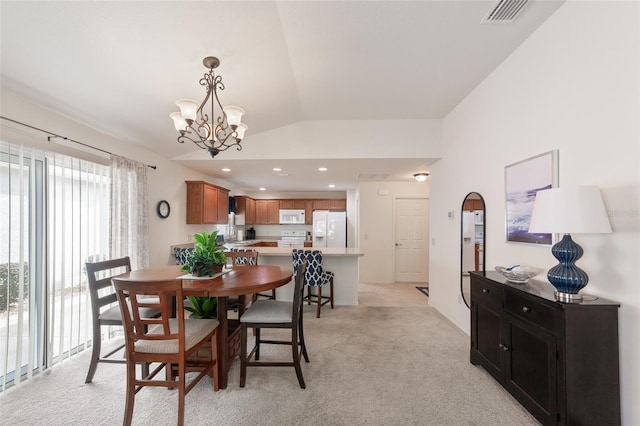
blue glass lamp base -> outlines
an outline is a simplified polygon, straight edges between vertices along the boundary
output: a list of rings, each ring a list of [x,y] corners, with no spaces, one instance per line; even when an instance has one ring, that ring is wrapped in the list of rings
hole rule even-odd
[[[552,248],[552,253],[560,263],[549,270],[547,276],[552,285],[556,288],[555,296],[556,300],[567,303],[580,302],[583,297],[577,293],[588,284],[588,275],[574,264],[583,254],[583,250],[581,246],[574,242],[569,234],[565,234],[561,241],[555,244]]]

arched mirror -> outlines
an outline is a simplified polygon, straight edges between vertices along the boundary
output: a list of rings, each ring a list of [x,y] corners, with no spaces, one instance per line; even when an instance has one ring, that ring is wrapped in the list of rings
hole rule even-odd
[[[470,271],[485,271],[485,214],[486,210],[483,197],[478,192],[470,192],[463,200],[461,211],[461,273],[460,288],[462,299],[467,307],[471,308],[470,287]]]

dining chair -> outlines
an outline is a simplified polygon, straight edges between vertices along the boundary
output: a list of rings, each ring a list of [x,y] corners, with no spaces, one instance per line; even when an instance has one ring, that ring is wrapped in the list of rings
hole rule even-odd
[[[187,263],[187,260],[190,253],[194,251],[193,247],[186,248],[182,247],[174,247],[173,251],[177,266],[178,265],[183,265]]]
[[[309,250],[293,249],[292,253],[294,269],[306,259],[308,263],[304,279],[304,283],[307,288],[307,294],[303,300],[309,304],[313,303],[317,304],[317,318],[320,318],[322,305],[323,306],[330,302],[331,309],[334,309],[334,273],[330,271],[325,270],[323,266],[323,256],[321,251],[317,250]],[[329,283],[329,296],[322,296],[322,287]],[[312,288],[316,288],[316,294],[313,294]]]
[[[244,257],[239,254],[235,254],[236,258],[237,258],[239,263],[243,264],[247,263],[251,265],[257,265],[258,263],[257,254],[258,252],[252,249],[231,248],[231,253],[256,253],[255,258],[251,257]],[[255,301],[259,297],[275,300],[276,298],[276,289],[271,289],[270,294],[260,293],[254,293],[252,297],[252,301]]]
[[[85,264],[92,311],[92,352],[90,364],[85,383],[90,383],[96,372],[98,363],[127,363],[123,358],[118,359],[110,357],[123,348],[125,344],[120,345],[101,357],[102,326],[122,326],[123,324],[120,307],[118,306],[115,292],[111,282],[111,277],[122,273],[131,271],[130,257],[124,257],[110,260],[95,262],[89,262]],[[150,317],[157,316],[161,313],[155,308],[146,308],[144,315]],[[142,364],[143,373],[148,372],[148,364]]]
[[[273,300],[256,300],[240,318],[241,334],[241,347],[240,354],[241,362],[240,387],[244,387],[246,380],[246,370],[248,366],[254,367],[261,366],[294,366],[300,387],[304,389],[305,384],[300,363],[301,353],[307,363],[309,361],[304,339],[303,324],[303,279],[306,266],[306,261],[297,267],[297,271],[294,288],[293,302]],[[291,362],[259,361],[261,344],[291,345],[293,361]],[[264,328],[291,329],[291,340],[279,340],[263,339],[260,332]],[[247,355],[247,328],[255,328],[255,344],[251,352]]]
[[[230,251],[225,253],[227,260],[227,266],[233,269],[241,267],[247,267],[256,266],[258,263],[258,257],[259,253],[257,251],[249,249],[236,249],[234,248]],[[235,296],[230,296],[227,301],[229,309],[236,311],[239,304],[239,297]],[[251,298],[247,298],[247,303],[256,299],[255,293]]]
[[[217,333],[219,322],[214,319],[185,319],[184,312],[182,285],[181,280],[161,281],[129,281],[115,276],[112,280],[124,321],[127,368],[127,379],[124,424],[131,425],[133,415],[135,395],[145,386],[162,386],[171,389],[178,388],[178,425],[184,425],[185,396],[206,375],[212,375],[214,391],[218,391],[219,387],[217,363]],[[137,362],[160,363],[149,374],[136,378],[135,366]],[[206,362],[188,363],[188,358],[202,348],[211,351],[211,356]],[[145,310],[149,308],[158,309],[161,315],[156,318],[145,318]],[[187,381],[186,372],[196,371],[200,374]],[[164,369],[166,373],[166,380],[153,378]],[[172,318],[175,301],[177,318]],[[172,373],[172,367],[177,371],[177,375]],[[148,295],[153,295],[154,299],[149,299]]]

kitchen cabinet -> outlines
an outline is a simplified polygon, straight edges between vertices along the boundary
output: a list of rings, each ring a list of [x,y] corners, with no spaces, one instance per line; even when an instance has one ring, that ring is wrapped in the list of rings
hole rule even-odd
[[[277,247],[277,241],[263,241],[252,244],[248,244],[244,246],[246,247]]]
[[[478,199],[466,199],[463,205],[463,210],[466,211],[484,210],[484,205],[482,200]]]
[[[307,200],[303,199],[282,199],[278,202],[280,202],[280,209],[305,209],[306,203]]]
[[[313,206],[313,210],[321,210],[342,211],[346,211],[346,199],[312,199]]]
[[[471,343],[470,360],[472,364],[482,366],[530,412],[544,425],[620,425],[620,400],[618,334],[618,312],[619,304],[595,297],[587,297],[580,303],[565,304],[556,301],[550,284],[531,280],[526,284],[511,283],[496,272],[471,272]]]
[[[313,200],[308,199],[303,201],[305,201],[305,225],[313,225]]]
[[[244,196],[234,196],[236,203],[236,225],[251,225],[256,224],[256,200],[250,197]]]
[[[255,224],[279,224],[279,214],[280,204],[279,200],[255,200],[256,206],[256,219]]]
[[[328,199],[314,199],[313,202],[313,210],[329,210],[330,205]]]
[[[346,199],[330,199],[329,202],[329,210],[334,211],[346,211]]]
[[[186,181],[187,187],[187,197],[186,201],[187,213],[186,224],[224,224],[228,222],[228,213],[229,203],[228,198],[229,190],[203,181]]]

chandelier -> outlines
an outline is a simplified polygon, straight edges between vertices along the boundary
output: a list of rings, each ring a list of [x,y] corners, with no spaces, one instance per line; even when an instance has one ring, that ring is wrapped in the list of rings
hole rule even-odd
[[[215,75],[214,70],[221,63],[217,57],[205,57],[202,64],[209,70],[199,82],[201,86],[206,86],[206,96],[199,106],[195,101],[187,99],[176,100],[176,105],[180,108],[180,112],[175,112],[170,114],[176,129],[180,134],[176,141],[183,143],[188,140],[196,144],[199,148],[207,150],[213,159],[220,152],[237,145],[237,151],[242,149],[240,143],[248,127],[240,121],[245,112],[242,108],[235,106],[222,107],[218,97],[218,90],[224,90],[225,86],[220,75]],[[210,111],[204,108],[210,100]],[[215,114],[216,107],[219,111],[217,118]]]

